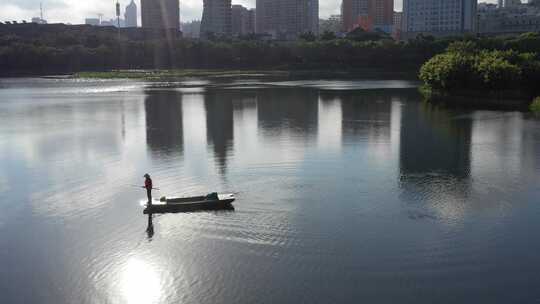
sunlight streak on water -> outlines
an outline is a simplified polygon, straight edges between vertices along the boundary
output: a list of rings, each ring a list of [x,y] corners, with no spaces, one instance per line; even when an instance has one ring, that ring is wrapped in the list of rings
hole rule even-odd
[[[160,300],[163,294],[161,283],[161,275],[147,263],[137,258],[129,258],[125,265],[121,270],[119,289],[121,295],[125,301],[125,303],[132,304],[143,304],[160,303]]]

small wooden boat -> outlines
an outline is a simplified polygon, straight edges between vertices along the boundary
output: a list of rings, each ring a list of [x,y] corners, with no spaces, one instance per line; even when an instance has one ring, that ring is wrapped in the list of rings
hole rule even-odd
[[[233,210],[232,203],[236,199],[234,194],[220,194],[214,193],[204,196],[178,198],[163,198],[158,201],[154,201],[151,205],[147,205],[143,212],[144,214],[163,213],[168,213],[191,212],[205,210]]]

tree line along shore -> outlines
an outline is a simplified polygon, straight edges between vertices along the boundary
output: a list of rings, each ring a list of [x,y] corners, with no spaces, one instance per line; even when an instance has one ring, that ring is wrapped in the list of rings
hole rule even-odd
[[[208,40],[185,39],[177,37],[164,36],[154,39],[140,39],[124,35],[114,30],[83,26],[79,27],[59,26],[42,30],[38,27],[27,27],[23,30],[13,31],[3,25],[0,29],[0,76],[69,74],[82,72],[82,76],[107,78],[128,77],[153,78],[236,74],[240,75],[248,73],[288,74],[345,77],[353,75],[400,77],[416,77],[424,82],[423,90],[430,99],[452,95],[469,95],[475,92],[495,92],[493,96],[523,97],[538,96],[537,84],[540,79],[540,33],[528,33],[517,36],[493,37],[477,37],[473,36],[438,38],[422,35],[407,41],[396,41],[384,33],[370,33],[359,30],[353,31],[343,38],[339,38],[328,32],[319,36],[303,35],[300,40],[292,42],[259,40],[254,36],[226,39],[218,37]],[[167,72],[147,72],[150,70],[167,70]],[[144,70],[144,72],[124,72],[128,70]]]

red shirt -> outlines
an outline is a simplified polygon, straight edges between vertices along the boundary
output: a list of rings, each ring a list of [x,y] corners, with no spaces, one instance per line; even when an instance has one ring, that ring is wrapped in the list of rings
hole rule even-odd
[[[150,178],[146,178],[148,179],[145,179],[145,188],[147,189],[151,189],[153,188],[152,181]]]

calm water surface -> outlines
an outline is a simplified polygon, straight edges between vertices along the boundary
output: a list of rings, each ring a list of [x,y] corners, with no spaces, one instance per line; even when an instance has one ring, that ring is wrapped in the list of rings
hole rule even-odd
[[[172,83],[27,79],[0,79],[0,214],[0,303],[540,303],[540,121],[524,113],[446,109],[423,103],[411,83],[399,81],[292,81],[236,80],[217,82],[199,79]],[[148,218],[141,214],[145,193],[128,185],[142,183],[142,174],[150,172],[159,191],[155,195],[179,196],[219,191],[239,192],[234,211],[165,215]]]

